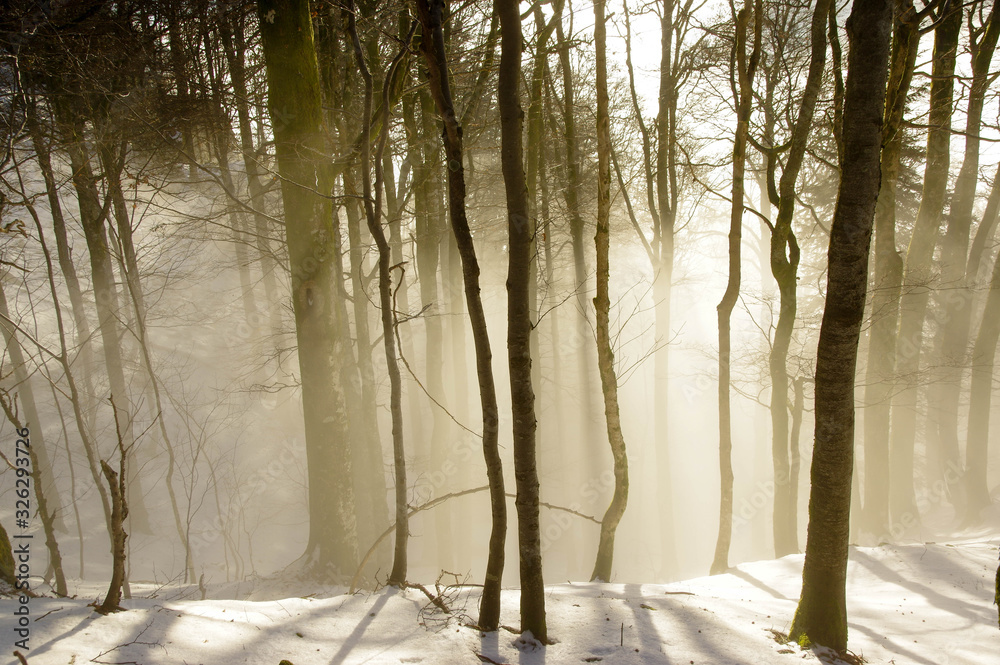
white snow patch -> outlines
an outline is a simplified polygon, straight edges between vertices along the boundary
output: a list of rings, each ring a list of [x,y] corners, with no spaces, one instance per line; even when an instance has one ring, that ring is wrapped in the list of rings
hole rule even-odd
[[[237,589],[231,586],[209,589],[231,596],[238,590],[247,594],[241,599],[179,600],[183,588],[155,587],[155,596],[123,602],[129,611],[101,617],[87,603],[102,592],[97,586],[77,587],[78,599],[38,598],[31,600],[30,649],[26,654],[33,665],[99,662],[132,662],[144,665],[276,665],[284,658],[297,665],[405,663],[464,665],[476,662],[530,665],[595,662],[620,664],[751,665],[831,662],[822,650],[804,651],[773,637],[788,630],[800,590],[802,555],[741,565],[728,574],[665,585],[569,583],[547,587],[547,623],[552,644],[543,646],[529,633],[511,635],[507,630],[484,635],[473,628],[480,590],[467,587],[449,599],[456,615],[446,619],[420,592],[385,589],[376,593],[347,596],[335,588],[305,588],[299,581],[286,590],[304,597],[277,598],[281,581],[271,580]],[[972,542],[851,549],[848,596],[850,649],[873,665],[984,665],[995,662],[999,639],[993,595],[997,550],[995,537]],[[0,617],[0,628],[8,655],[15,647],[16,601],[5,599]],[[517,631],[519,592],[504,591],[502,622]],[[133,591],[153,590],[134,583]]]

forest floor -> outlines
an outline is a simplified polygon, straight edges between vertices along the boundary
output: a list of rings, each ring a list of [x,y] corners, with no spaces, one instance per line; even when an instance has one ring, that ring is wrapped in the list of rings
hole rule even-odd
[[[144,665],[277,665],[284,658],[296,665],[356,663],[423,663],[431,665],[494,663],[529,665],[572,663],[746,665],[837,661],[819,651],[804,650],[775,638],[788,630],[800,589],[802,555],[777,560],[741,564],[728,574],[662,585],[569,583],[549,585],[546,598],[551,646],[519,645],[512,628],[484,635],[470,626],[477,614],[478,590],[472,586],[444,590],[450,616],[429,603],[423,591],[387,589],[350,596],[337,589],[310,590],[300,582],[274,579],[208,589],[211,596],[239,596],[239,600],[203,599],[197,586],[132,585],[133,599],[122,602],[128,610],[108,616],[97,615],[89,604],[104,593],[99,588],[81,584],[74,599],[31,598],[28,662],[38,665],[109,663]],[[994,536],[937,544],[851,548],[848,601],[850,650],[872,664],[987,665],[998,662],[1000,638],[993,601],[998,539]],[[5,599],[0,613],[1,661],[12,662],[16,629],[15,600]],[[518,624],[518,591],[509,589],[503,595],[503,622],[512,627]]]

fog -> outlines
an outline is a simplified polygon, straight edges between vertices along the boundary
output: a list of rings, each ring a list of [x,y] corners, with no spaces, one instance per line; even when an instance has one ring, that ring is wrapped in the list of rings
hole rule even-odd
[[[20,219],[25,230],[0,237],[5,333],[19,338],[25,361],[3,354],[2,390],[9,417],[0,424],[5,451],[24,417],[25,384],[32,386],[38,421],[26,423],[52,470],[49,492],[63,564],[70,578],[103,579],[112,571],[102,504],[78,429],[92,431],[99,459],[119,459],[115,414],[136,441],[129,453],[128,577],[133,581],[241,584],[274,575],[307,574],[310,529],[309,476],[291,274],[273,129],[261,103],[253,110],[265,193],[254,201],[246,166],[235,151],[224,169],[201,119],[153,124],[142,102],[119,93],[113,107],[132,142],[122,149],[123,216],[130,228],[140,274],[130,275],[125,241],[108,221],[113,296],[126,389],[113,411],[94,283],[70,157],[49,137],[70,255],[76,260],[91,337],[77,338],[69,280],[55,261],[56,229],[46,183],[29,137],[13,135],[1,209],[5,227]],[[704,66],[682,101],[688,166],[678,204],[667,330],[657,329],[654,270],[644,244],[654,241],[638,134],[628,97],[621,23],[612,44],[613,134],[621,158],[625,191],[612,179],[610,286],[613,347],[631,482],[628,503],[616,537],[613,582],[664,582],[708,575],[720,521],[718,306],[727,282],[733,110],[724,63]],[[392,273],[403,384],[402,424],[410,510],[409,580],[481,582],[485,572],[490,515],[474,348],[454,240],[449,225],[430,230],[408,191],[397,221],[401,257]],[[590,580],[600,527],[615,486],[594,333],[595,154],[589,53],[574,54],[579,83],[586,284],[577,285],[562,166],[541,170],[548,193],[535,195],[537,299],[532,310],[543,569],[546,582]],[[770,231],[763,156],[755,152],[748,163],[742,245],[742,288],[732,319],[733,534],[729,564],[774,558],[774,499],[768,359],[781,302],[769,265]],[[868,301],[857,378],[854,543],[923,542],[981,523],[964,513],[966,467],[948,464],[968,457],[969,361],[959,367],[958,447],[954,459],[938,430],[949,426],[935,408],[939,386],[954,384],[954,361],[936,341],[952,318],[940,248],[927,281],[906,283],[904,292],[926,291],[931,307],[921,325],[923,354],[915,375],[896,376],[893,390],[917,387],[913,513],[898,514],[875,531],[858,527],[866,475],[864,431],[868,333],[881,315]],[[392,535],[374,542],[393,522],[394,475],[389,375],[381,335],[376,242],[360,220],[358,185],[341,176],[330,190],[337,241],[336,298],[348,315],[350,356],[359,358],[359,310],[368,330],[374,393],[366,403],[357,366],[345,368],[352,450],[364,450],[376,424],[385,492],[373,523],[357,522],[356,546],[362,570],[339,570],[338,583],[370,588],[385,583],[392,560]],[[788,404],[800,460],[794,486],[798,550],[805,548],[813,429],[815,355],[826,290],[826,259],[837,184],[829,134],[821,135],[803,175],[793,226],[802,255],[797,278],[798,307],[787,361],[792,398],[801,389],[802,404]],[[499,407],[499,440],[509,501],[504,587],[519,585],[512,419],[507,351],[507,221],[496,119],[479,121],[467,144],[468,213],[479,261]],[[899,197],[896,245],[906,251],[919,206],[922,134],[908,128],[913,149]],[[653,118],[659,32],[649,15],[637,23],[635,51],[642,60],[638,105]],[[410,167],[407,140],[436,155],[441,135],[431,109],[422,120],[432,131],[415,140],[396,109],[386,162],[400,179]],[[996,249],[990,236],[982,269],[970,279],[970,349],[983,316]],[[60,349],[64,343],[71,373],[90,383],[76,419]],[[553,119],[544,129],[550,160],[562,159],[566,129]],[[0,494],[0,522],[12,522],[15,488],[5,477]],[[986,462],[987,485],[996,501],[1000,454],[992,444]],[[984,175],[973,204],[976,224],[983,219],[990,178]],[[667,363],[665,400],[656,390],[656,354]],[[441,255],[429,278],[421,255],[425,245]],[[140,282],[145,310],[137,315],[128,280]],[[950,178],[957,178],[963,140],[954,138]],[[996,172],[996,151],[983,150],[980,172]],[[370,477],[352,476],[356,496],[372,491]],[[92,150],[103,140],[93,124],[81,123]],[[446,193],[442,185],[430,197],[444,221]],[[323,109],[357,123],[358,109]],[[921,115],[927,96],[916,92],[911,117]],[[457,87],[468,93],[472,74],[462,69]],[[626,192],[644,238],[640,240],[625,203]],[[111,201],[111,185],[101,181],[101,202]],[[666,412],[666,432],[656,429],[656,413]],[[825,87],[822,104],[832,104],[832,83]],[[235,139],[235,113],[224,132]],[[375,423],[362,413],[374,401]],[[871,294],[882,288],[870,270]],[[253,83],[264,88],[262,68]]]

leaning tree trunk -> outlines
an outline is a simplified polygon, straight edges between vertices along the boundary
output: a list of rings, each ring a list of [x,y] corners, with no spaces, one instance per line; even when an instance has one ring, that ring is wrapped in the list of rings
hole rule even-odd
[[[317,161],[327,152],[321,125],[321,92],[308,3],[304,0],[285,2],[263,0],[257,4],[267,74],[269,99],[284,206],[303,405],[307,459],[310,530],[306,553],[311,572],[320,578],[336,579],[356,569],[357,546],[351,454],[342,378],[345,340],[339,334],[343,327],[336,319],[341,313],[334,288],[334,238],[330,201],[320,195],[324,188]]]
[[[627,505],[629,483],[627,453],[621,425],[618,397],[618,390],[609,320],[610,304],[609,292],[610,208],[610,160],[611,146],[607,73],[605,0],[596,0],[594,4],[596,57],[598,169],[598,203],[595,242],[596,250],[596,276],[597,290],[595,299],[598,363],[604,398],[604,407],[608,437],[614,461],[615,486],[612,500],[602,520],[597,556],[591,581],[610,581],[611,577],[616,530]]]
[[[84,119],[64,101],[65,106],[59,106],[68,135],[67,148],[73,173],[72,180],[77,194],[81,222],[90,257],[92,283],[105,362],[111,394],[120,408],[128,409],[130,402],[125,378],[119,331],[119,319],[121,312],[108,242],[106,223],[111,203],[110,197],[101,205],[89,154],[84,136]],[[141,533],[152,533],[141,486],[141,474],[136,467],[134,476],[127,483],[131,508],[130,525]],[[124,426],[129,456],[134,455],[131,444],[133,440],[131,417]]]
[[[532,243],[523,158],[522,141],[523,116],[518,93],[522,44],[521,20],[516,0],[499,0],[494,4],[500,15],[502,36],[498,91],[501,126],[501,164],[506,192],[509,246],[507,287],[508,297],[508,357],[511,389],[515,475],[516,479],[521,592],[520,597],[522,632],[530,632],[538,641],[547,642],[544,587],[542,568],[539,510],[539,486],[536,461],[536,422],[531,370],[531,313],[529,305],[529,278]]]
[[[23,423],[5,400],[3,406],[8,418],[18,432],[26,425],[35,430],[30,435],[28,449],[30,464],[30,479],[34,486],[37,510],[43,527],[49,559],[49,565],[55,576],[57,595],[67,596],[67,589],[61,555],[55,535],[57,511],[61,508],[58,503],[52,505],[49,492],[52,488],[46,484],[46,472],[51,473],[43,431],[38,415],[31,384],[25,363],[25,358],[10,315],[4,290],[0,284],[0,327],[13,368],[13,373],[25,418]],[[0,279],[7,276],[0,274]],[[19,466],[18,479],[21,470]]]
[[[465,207],[466,192],[462,142],[462,128],[458,123],[451,95],[442,27],[444,12],[444,0],[417,0],[417,10],[423,33],[431,38],[421,40],[431,92],[444,123],[443,140],[448,163],[449,201],[453,232],[462,260],[465,294],[476,353],[476,362],[483,422],[483,447],[490,491],[492,527],[483,593],[480,608],[479,628],[485,631],[495,631],[499,628],[500,606],[500,587],[504,563],[504,547],[506,535],[506,502],[502,466],[498,443],[498,407],[492,368],[492,355],[480,289],[480,270]]]
[[[737,127],[734,136],[732,202],[729,237],[729,276],[726,290],[717,309],[719,332],[719,383],[718,387],[720,446],[720,520],[716,549],[710,572],[714,574],[724,573],[728,568],[728,559],[732,533],[733,497],[732,439],[730,403],[731,347],[730,318],[739,296],[741,276],[741,252],[746,148],[752,102],[752,84],[757,65],[762,31],[762,0],[756,0],[753,12],[754,32],[753,50],[748,60],[746,46],[750,10],[744,6],[736,16],[736,47],[735,62],[738,69],[738,88]]]
[[[844,108],[844,159],[829,248],[827,296],[817,350],[815,401],[816,414],[808,531],[801,598],[789,634],[801,645],[820,644],[843,654],[847,648],[846,584],[854,443],[854,398],[857,354],[867,289],[870,242],[880,182],[880,155],[892,11],[891,0],[871,0],[854,4],[848,23],[850,46]]]

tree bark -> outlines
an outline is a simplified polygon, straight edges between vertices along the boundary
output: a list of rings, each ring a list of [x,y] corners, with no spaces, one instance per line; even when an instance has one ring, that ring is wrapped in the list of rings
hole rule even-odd
[[[447,60],[442,29],[444,6],[443,0],[416,0],[417,12],[424,34],[432,38],[421,40],[421,47],[426,63],[430,89],[444,125],[443,138],[448,166],[449,202],[453,230],[462,261],[465,294],[476,352],[477,373],[483,421],[483,447],[490,492],[492,523],[484,587],[480,607],[479,628],[485,631],[495,631],[499,628],[500,606],[500,591],[504,562],[504,548],[507,526],[504,481],[498,443],[498,407],[492,368],[492,355],[480,287],[480,270],[465,207],[466,192],[461,128],[454,107],[449,84]]]
[[[500,16],[502,36],[498,91],[501,125],[501,165],[505,183],[508,224],[508,356],[512,406],[514,459],[516,480],[521,593],[521,632],[528,632],[543,643],[548,642],[545,613],[545,596],[542,568],[539,510],[539,486],[536,461],[536,421],[531,369],[531,315],[529,303],[529,281],[532,242],[522,144],[523,115],[518,93],[522,42],[522,34],[518,3],[514,0],[498,0],[494,5]]]
[[[303,403],[308,472],[310,531],[306,554],[306,564],[317,577],[334,580],[351,573],[357,565],[357,546],[351,452],[342,378],[345,340],[339,334],[343,328],[334,287],[334,234],[329,200],[319,194],[325,189],[318,163],[327,152],[321,125],[321,93],[308,2],[304,0],[263,0],[257,4],[268,83],[269,108],[272,119],[284,206]]]
[[[112,576],[109,585],[109,589],[102,604],[95,611],[105,615],[114,612],[121,611],[120,603],[122,595],[122,588],[125,580],[126,546],[127,534],[124,527],[125,520],[128,515],[128,507],[123,479],[125,474],[124,447],[120,447],[119,452],[122,456],[119,473],[115,471],[106,461],[101,460],[101,466],[109,487],[112,501],[112,545],[111,549],[113,558]],[[116,427],[118,426],[116,414]]]
[[[726,290],[717,308],[719,332],[718,385],[720,446],[720,521],[716,548],[710,574],[720,574],[729,569],[728,560],[732,534],[733,494],[732,439],[730,406],[731,346],[730,318],[739,296],[741,277],[741,253],[746,149],[752,103],[752,87],[760,50],[762,26],[762,0],[756,0],[752,13],[754,25],[752,53],[748,57],[746,47],[748,25],[751,12],[747,6],[741,9],[735,18],[735,64],[738,70],[737,126],[734,136],[732,202],[729,237],[729,276]]]
[[[942,246],[942,286],[948,290],[943,300],[943,312],[937,315],[941,323],[938,336],[939,360],[942,365],[941,374],[935,387],[933,403],[938,416],[939,464],[929,467],[937,480],[952,477],[945,470],[956,470],[960,465],[959,436],[959,411],[964,371],[969,359],[968,352],[973,305],[974,291],[966,279],[968,254],[976,189],[979,178],[980,137],[985,98],[989,82],[990,66],[1000,33],[1000,0],[995,0],[990,13],[981,30],[971,36],[972,78],[967,105],[965,135],[965,153],[951,200],[947,229]],[[946,480],[946,490],[952,489]]]
[[[850,44],[844,115],[844,162],[830,238],[827,294],[817,351],[815,440],[812,465],[808,531],[801,596],[789,635],[801,645],[820,644],[843,654],[847,648],[846,582],[854,443],[854,393],[857,353],[865,307],[871,234],[880,181],[880,155],[892,13],[890,0],[870,0],[854,4],[847,26]]]
[[[607,432],[614,462],[615,487],[612,500],[602,520],[597,556],[591,580],[609,582],[611,578],[616,530],[626,508],[629,486],[627,451],[621,425],[618,397],[618,389],[609,319],[610,307],[609,289],[610,269],[609,261],[610,239],[610,160],[611,146],[607,73],[605,0],[594,0],[595,28],[598,162],[598,203],[595,240],[596,252],[596,279],[597,289],[594,301],[596,313],[596,334],[599,370],[601,379]]]
[[[390,116],[390,94],[399,63],[408,46],[409,38],[392,62],[384,79],[382,94],[382,130],[374,159],[376,174],[373,197],[370,175],[371,163],[371,126],[373,82],[357,32],[353,0],[347,2],[349,31],[353,42],[356,62],[364,83],[362,150],[360,167],[363,181],[363,199],[368,228],[377,245],[379,278],[378,284],[383,343],[390,383],[390,406],[395,477],[395,501],[396,535],[393,565],[387,583],[401,588],[406,584],[408,527],[407,489],[402,407],[402,384],[395,344],[395,322],[391,275],[392,263],[391,249],[381,224],[382,206],[382,187],[384,183],[382,160],[388,135]]]
[[[804,158],[817,100],[822,86],[827,44],[826,31],[831,0],[818,0],[812,16],[811,29],[811,56],[804,92],[790,140],[790,145],[778,187],[779,196],[777,217],[771,234],[770,263],[780,293],[780,308],[769,360],[771,386],[772,448],[775,492],[773,521],[775,556],[779,557],[798,552],[797,524],[795,520],[797,492],[790,482],[790,446],[788,417],[789,385],[787,358],[797,310],[797,272],[800,254],[792,225],[796,195],[796,183]]]
[[[949,171],[952,105],[956,54],[962,23],[962,12],[959,4],[948,2],[941,7],[943,15],[935,31],[925,174],[919,210],[905,258],[896,351],[897,355],[896,374],[904,384],[893,398],[890,449],[890,517],[894,524],[916,523],[919,518],[914,489],[914,451],[917,427],[917,402],[921,373],[920,361],[925,317],[932,283],[935,279],[932,259],[942,218]]]
[[[883,126],[883,146],[881,164],[881,182],[874,221],[875,253],[872,302],[872,321],[870,333],[865,382],[864,450],[864,488],[860,530],[881,539],[882,533],[889,533],[889,459],[890,407],[895,384],[896,338],[903,271],[903,259],[897,248],[895,237],[896,215],[896,196],[903,142],[903,119],[906,101],[914,72],[920,37],[919,24],[912,2],[896,3]]]

